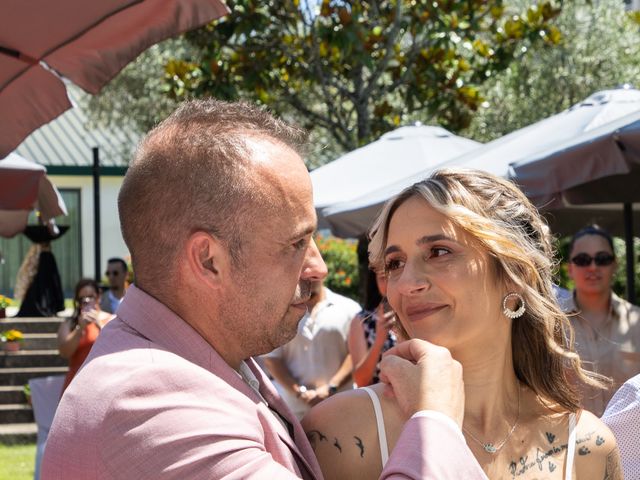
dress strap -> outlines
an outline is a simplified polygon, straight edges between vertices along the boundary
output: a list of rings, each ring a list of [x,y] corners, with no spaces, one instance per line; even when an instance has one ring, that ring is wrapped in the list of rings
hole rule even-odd
[[[386,465],[389,455],[383,415],[379,399],[375,391],[368,387],[361,387],[361,389],[367,392],[373,404],[377,427],[379,442],[382,464],[382,468]]]
[[[567,449],[566,461],[565,476],[565,480],[572,480],[572,475],[576,443],[576,438],[577,434],[576,427],[576,414],[572,412],[569,416],[569,435]]]

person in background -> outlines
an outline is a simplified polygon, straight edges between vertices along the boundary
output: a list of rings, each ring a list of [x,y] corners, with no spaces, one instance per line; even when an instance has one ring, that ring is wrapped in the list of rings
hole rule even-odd
[[[63,226],[58,226],[51,222],[47,224],[31,225],[26,227],[23,233],[33,242],[18,272],[16,282],[15,297],[22,302],[16,317],[43,317],[56,316],[57,312],[64,310],[64,294],[61,280],[56,261],[51,246],[51,242],[56,240],[66,232],[69,227]]]
[[[317,227],[311,180],[303,159],[306,133],[247,103],[207,99],[187,101],[143,139],[119,189],[118,205],[122,234],[131,254],[136,283],[129,288],[115,318],[105,327],[80,371],[62,397],[50,432],[42,466],[43,479],[85,480],[140,479],[323,479],[321,470],[301,425],[252,357],[265,354],[293,339],[307,307],[313,281],[321,281],[328,273],[312,236]],[[407,422],[381,478],[446,479],[478,480],[477,465],[460,435],[464,398],[461,368],[445,350],[415,339],[382,361],[381,374],[404,407]],[[456,462],[445,459],[446,452],[455,452]]]
[[[611,287],[617,267],[612,238],[609,233],[596,225],[590,225],[575,233],[570,243],[568,273],[576,285],[570,303],[566,309],[575,331],[575,346],[586,368],[611,378],[614,382],[605,390],[592,388],[582,384],[583,408],[591,411],[598,416],[602,415],[607,404],[616,390],[627,380],[640,372],[640,308],[626,301],[615,294]]]
[[[489,479],[523,478],[621,480],[619,455],[613,434],[595,415],[580,409],[578,392],[567,378],[568,371],[581,380],[599,385],[598,377],[581,368],[579,356],[572,350],[569,322],[555,300],[552,286],[553,248],[543,230],[544,221],[534,206],[513,183],[482,171],[444,168],[401,192],[387,203],[373,226],[369,245],[370,265],[387,273],[387,296],[406,339],[394,348],[404,348],[416,339],[425,340],[443,348],[462,364],[465,389],[465,410],[462,429],[466,442]],[[326,478],[375,479],[386,465],[389,450],[395,446],[405,418],[399,401],[385,393],[386,387],[380,384],[341,393],[315,406],[303,420]],[[460,451],[449,451],[444,457],[455,464]]]
[[[376,299],[369,299],[370,305],[358,313],[351,323],[348,339],[348,345],[353,364],[353,380],[358,387],[365,386],[379,382],[379,364],[383,353],[393,347],[397,340],[396,335],[392,330],[395,320],[395,316],[389,307],[385,297],[386,293],[386,277],[383,271],[374,272],[377,291]]]
[[[57,333],[59,353],[62,357],[69,360],[69,369],[66,376],[63,388],[63,392],[71,382],[87,357],[103,326],[113,318],[112,314],[100,310],[100,297],[98,284],[92,279],[85,278],[80,280],[75,286],[74,303],[74,312],[72,316],[61,323]]]
[[[122,301],[125,295],[128,270],[126,262],[120,258],[115,257],[109,259],[107,263],[107,268],[105,274],[108,278],[109,288],[101,297],[100,306],[104,312],[114,313]]]
[[[351,378],[352,363],[347,346],[347,338],[350,321],[361,308],[355,301],[333,292],[320,281],[314,281],[311,285],[311,296],[307,304],[308,312],[299,324],[297,335],[289,342],[263,357],[265,365],[280,387],[280,392],[299,420],[313,405],[338,392],[352,387]]]
[[[603,415],[602,419],[614,433],[619,447],[623,471],[625,480],[640,480],[640,434],[638,433],[640,424],[640,373],[624,383],[611,399]]]

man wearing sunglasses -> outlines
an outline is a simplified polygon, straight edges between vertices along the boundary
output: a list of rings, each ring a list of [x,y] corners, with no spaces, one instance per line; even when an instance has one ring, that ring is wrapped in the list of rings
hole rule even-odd
[[[612,291],[611,286],[617,266],[612,239],[608,232],[595,225],[581,229],[573,236],[570,247],[568,272],[575,284],[572,300],[569,304],[570,317],[576,333],[576,348],[587,368],[612,378],[613,384],[610,389],[604,391],[583,386],[583,407],[601,417],[613,393],[628,379],[640,372],[640,308],[619,297]]]
[[[123,259],[114,257],[109,259],[107,263],[107,268],[105,274],[108,280],[109,288],[101,297],[100,306],[102,311],[114,313],[124,297],[126,286],[127,273],[128,271],[126,262]]]

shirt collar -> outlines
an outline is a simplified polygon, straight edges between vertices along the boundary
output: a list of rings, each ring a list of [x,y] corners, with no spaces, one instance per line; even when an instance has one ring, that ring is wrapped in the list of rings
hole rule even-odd
[[[610,299],[611,305],[612,317],[617,320],[620,316],[624,311],[626,307],[624,301],[612,291]],[[571,297],[566,300],[566,312],[570,314],[579,314],[580,310],[577,305],[576,296],[576,290],[574,289],[572,293]]]

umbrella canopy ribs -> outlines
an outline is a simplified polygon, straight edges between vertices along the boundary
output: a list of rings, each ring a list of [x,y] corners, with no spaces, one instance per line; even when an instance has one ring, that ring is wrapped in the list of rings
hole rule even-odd
[[[71,107],[63,79],[69,80],[89,93],[96,94],[123,68],[151,45],[207,23],[228,13],[227,7],[219,0],[102,0],[98,2],[79,0],[60,0],[53,2],[49,0],[5,0],[0,18],[0,131],[0,159],[16,148],[27,135]]]

